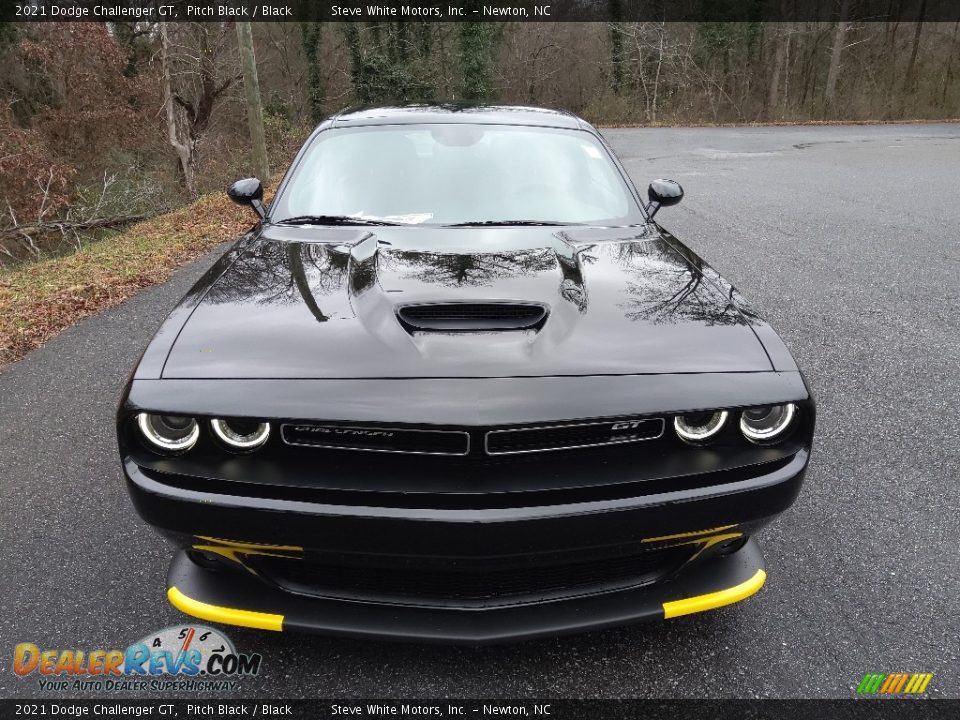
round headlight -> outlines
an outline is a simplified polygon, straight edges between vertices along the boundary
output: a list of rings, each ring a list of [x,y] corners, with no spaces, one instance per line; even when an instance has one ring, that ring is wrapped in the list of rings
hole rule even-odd
[[[142,434],[153,446],[167,453],[178,453],[191,449],[196,443],[200,434],[199,426],[194,418],[182,416],[141,413],[137,416],[137,423]]]
[[[231,450],[246,451],[257,449],[266,442],[270,434],[270,427],[269,423],[238,419],[212,419],[210,423],[212,431],[219,441]]]
[[[716,435],[723,428],[728,416],[728,411],[721,411],[713,412],[707,411],[705,412],[691,413],[675,417],[674,422],[674,427],[677,434],[682,440],[692,443],[701,443]]]
[[[741,431],[748,440],[757,443],[763,443],[771,441],[779,437],[790,427],[797,410],[797,406],[791,402],[786,404],[752,408],[742,412],[740,423]]]

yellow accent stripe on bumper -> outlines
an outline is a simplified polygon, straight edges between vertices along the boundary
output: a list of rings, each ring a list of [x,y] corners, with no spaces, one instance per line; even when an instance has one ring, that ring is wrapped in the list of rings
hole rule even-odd
[[[284,615],[274,614],[223,607],[202,602],[189,597],[174,586],[168,589],[167,594],[168,600],[172,605],[186,614],[206,620],[227,624],[259,629],[275,631],[282,631]]]
[[[205,536],[195,536],[200,540],[242,550],[263,550],[272,552],[281,551],[293,551],[302,552],[304,548],[302,546],[282,545],[257,543],[243,542]]]
[[[766,577],[765,571],[760,569],[751,578],[733,587],[710,593],[674,601],[663,603],[664,618],[668,619],[685,615],[709,610],[738,602],[756,593],[764,584]]]
[[[668,540],[708,535],[724,531],[736,527],[736,524],[731,524],[714,528],[699,531],[685,532],[646,538],[641,539],[641,542],[645,543],[658,542]]]

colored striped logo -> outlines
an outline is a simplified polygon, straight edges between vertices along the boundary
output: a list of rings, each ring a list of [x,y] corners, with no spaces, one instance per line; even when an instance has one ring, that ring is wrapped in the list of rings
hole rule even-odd
[[[864,676],[857,689],[857,694],[917,694],[925,692],[933,677],[932,673],[869,673]]]

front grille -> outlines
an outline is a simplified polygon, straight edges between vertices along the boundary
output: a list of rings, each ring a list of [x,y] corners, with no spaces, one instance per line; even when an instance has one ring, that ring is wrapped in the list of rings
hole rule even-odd
[[[417,454],[424,455],[465,455],[469,453],[470,435],[463,431],[442,431],[381,427],[362,427],[342,425],[285,424],[281,428],[281,434],[286,444],[330,449]]]
[[[493,456],[568,450],[631,443],[661,438],[665,426],[663,418],[632,419],[628,418],[546,426],[520,427],[491,430],[437,430],[402,427],[360,426],[338,423],[290,423],[281,425],[281,438],[289,445],[335,450],[357,450],[375,452],[426,455],[466,456],[471,454],[471,431],[476,437],[474,456]]]
[[[489,431],[486,436],[486,452],[491,455],[499,455],[569,449],[635,442],[659,438],[663,433],[664,421],[660,418],[640,420],[616,420],[542,427],[522,428]]]
[[[397,312],[399,319],[409,330],[426,331],[485,331],[526,329],[538,326],[546,317],[547,310],[543,305],[528,303],[447,303],[402,306]]]
[[[690,547],[680,547],[638,552],[620,557],[594,559],[548,565],[535,564],[532,560],[517,566],[504,567],[488,561],[451,561],[440,567],[425,567],[422,560],[397,558],[388,566],[373,566],[295,559],[259,557],[250,559],[258,573],[287,591],[313,596],[428,605],[489,606],[511,604],[644,585],[657,581],[680,566],[691,554]]]

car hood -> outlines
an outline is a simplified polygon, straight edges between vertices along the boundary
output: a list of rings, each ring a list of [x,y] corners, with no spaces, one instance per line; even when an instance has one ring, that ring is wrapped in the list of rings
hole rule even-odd
[[[171,378],[378,378],[495,377],[770,371],[771,363],[751,324],[760,322],[709,279],[698,257],[651,225],[617,229],[557,228],[269,227],[218,277],[210,281],[170,350],[162,375]],[[492,302],[538,303],[549,311],[545,321],[531,330],[415,331],[399,322],[396,309],[409,303]]]

